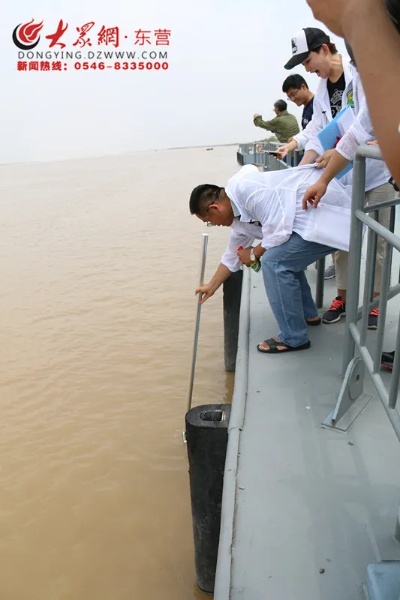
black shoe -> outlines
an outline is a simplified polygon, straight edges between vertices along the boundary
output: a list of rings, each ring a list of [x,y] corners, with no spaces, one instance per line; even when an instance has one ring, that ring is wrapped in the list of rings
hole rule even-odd
[[[329,310],[323,314],[322,319],[323,323],[331,324],[337,322],[346,315],[346,307],[345,303],[339,295],[333,301],[331,305]]]
[[[381,356],[381,366],[382,366],[386,369],[392,371],[393,369],[393,364],[395,355],[395,351],[391,351],[393,352],[383,352]]]
[[[377,307],[371,311],[368,316],[368,323],[367,328],[371,330],[376,330],[378,325],[379,308]]]

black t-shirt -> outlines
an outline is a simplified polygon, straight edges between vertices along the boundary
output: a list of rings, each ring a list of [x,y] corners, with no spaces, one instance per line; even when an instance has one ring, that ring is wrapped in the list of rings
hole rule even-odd
[[[342,95],[346,87],[344,74],[343,72],[341,76],[337,81],[333,83],[328,79],[327,82],[327,87],[330,100],[331,111],[332,113],[332,117],[333,119],[342,108]]]
[[[310,122],[313,115],[313,107],[314,97],[313,97],[308,104],[306,104],[303,110],[301,121],[302,129],[304,129],[308,124]]]

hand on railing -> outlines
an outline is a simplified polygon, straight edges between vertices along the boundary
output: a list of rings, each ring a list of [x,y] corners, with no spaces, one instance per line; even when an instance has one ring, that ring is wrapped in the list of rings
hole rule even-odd
[[[303,210],[308,210],[308,204],[315,208],[317,207],[321,199],[325,195],[327,188],[327,184],[320,180],[314,184],[307,189],[303,198],[302,202],[302,206]]]

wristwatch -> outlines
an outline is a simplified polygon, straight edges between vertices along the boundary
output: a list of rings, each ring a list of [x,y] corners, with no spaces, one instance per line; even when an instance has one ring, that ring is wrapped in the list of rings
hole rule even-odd
[[[251,247],[250,252],[250,258],[251,262],[255,262],[257,259],[254,253],[254,249],[255,248]]]

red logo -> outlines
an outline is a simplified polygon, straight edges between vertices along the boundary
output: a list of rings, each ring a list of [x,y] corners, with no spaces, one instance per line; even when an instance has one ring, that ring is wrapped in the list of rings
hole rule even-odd
[[[30,22],[23,24],[19,24],[14,30],[12,36],[13,41],[16,46],[22,50],[28,50],[32,49],[37,46],[40,40],[40,32],[43,27],[43,19],[41,23],[35,24],[33,18]]]

